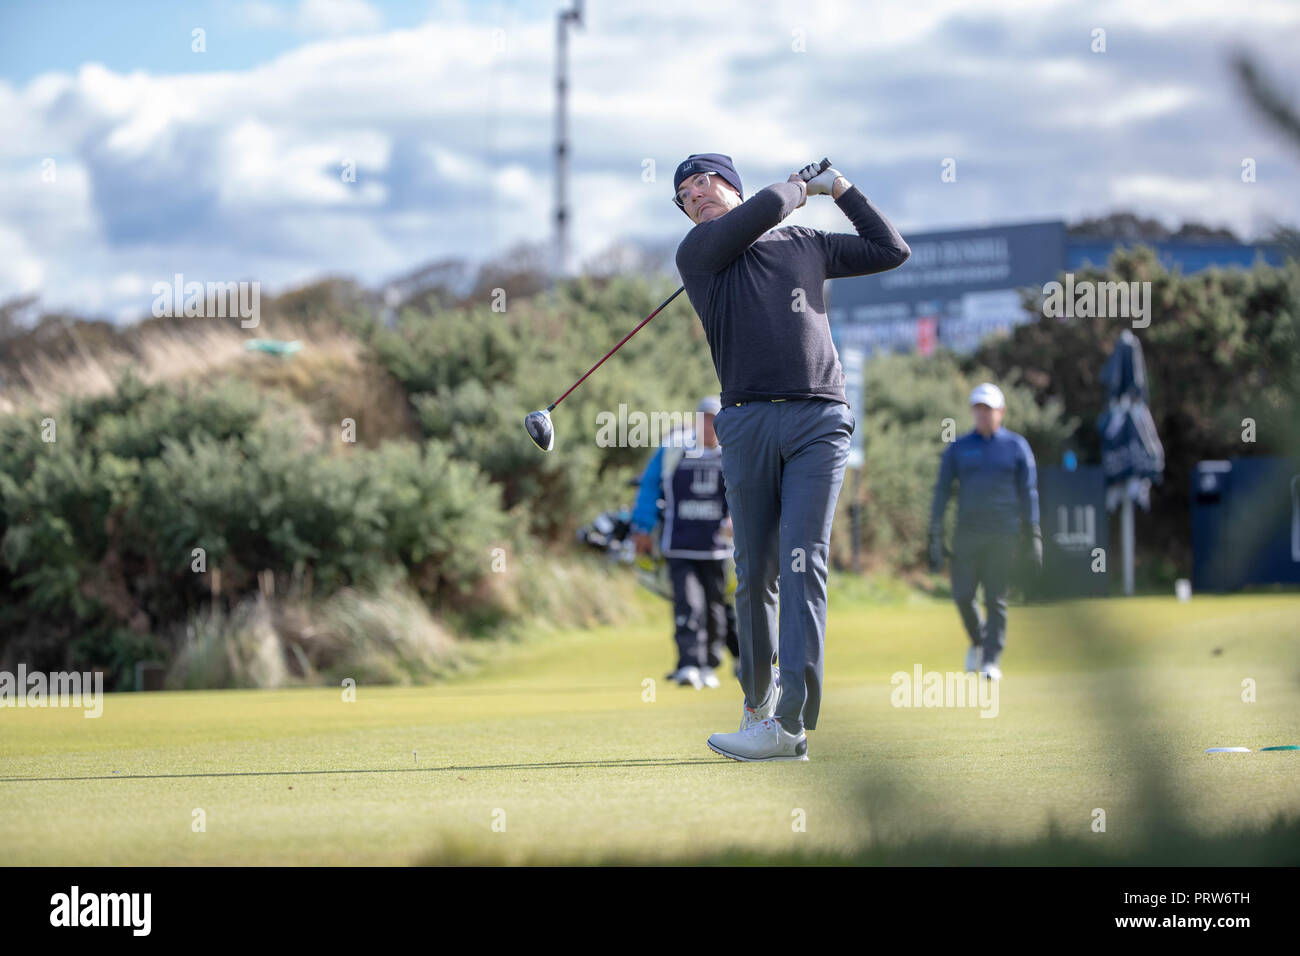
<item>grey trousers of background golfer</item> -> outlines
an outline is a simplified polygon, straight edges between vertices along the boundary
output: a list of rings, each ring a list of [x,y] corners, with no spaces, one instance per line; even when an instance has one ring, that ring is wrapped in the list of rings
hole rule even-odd
[[[1017,536],[1013,534],[959,532],[954,536],[951,570],[953,596],[971,643],[982,647],[984,662],[998,662],[1005,646],[1007,594],[1017,549]],[[983,584],[986,616],[981,621],[976,602],[976,588]]]
[[[715,430],[722,447],[722,463],[729,509],[733,520],[737,585],[735,601],[740,645],[741,683],[748,704],[754,707],[766,700],[772,689],[772,652],[779,652],[780,693],[774,714],[788,732],[815,728],[821,706],[829,544],[835,508],[844,475],[855,419],[848,405],[833,401],[792,399],[778,402],[760,401],[724,406],[715,418]]]
[[[667,561],[673,588],[674,620],[674,636],[678,651],[677,669],[688,666],[715,668],[721,666],[723,649],[734,642],[734,615],[727,596],[725,562],[720,559],[697,559],[668,557]]]

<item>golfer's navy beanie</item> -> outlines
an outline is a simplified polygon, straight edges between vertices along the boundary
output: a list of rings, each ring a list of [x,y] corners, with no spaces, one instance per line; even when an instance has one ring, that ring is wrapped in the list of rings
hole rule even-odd
[[[718,153],[707,153],[690,155],[677,167],[674,177],[674,195],[684,179],[702,172],[715,172],[736,189],[743,200],[743,190],[740,178],[730,156]]]

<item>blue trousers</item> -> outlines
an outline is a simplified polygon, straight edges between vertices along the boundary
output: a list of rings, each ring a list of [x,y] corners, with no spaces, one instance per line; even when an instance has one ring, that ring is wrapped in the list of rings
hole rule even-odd
[[[821,704],[826,610],[826,585],[832,524],[856,422],[849,406],[832,400],[757,401],[723,407],[713,423],[722,449],[722,466],[734,531],[737,586],[735,599],[741,667],[741,683],[748,705],[761,705],[772,690],[772,662],[775,651],[780,663],[780,695],[774,713],[784,728],[792,733],[815,728]]]

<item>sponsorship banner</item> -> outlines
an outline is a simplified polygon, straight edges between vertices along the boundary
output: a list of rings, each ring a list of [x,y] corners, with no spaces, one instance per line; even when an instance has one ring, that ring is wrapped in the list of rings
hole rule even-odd
[[[1109,593],[1110,558],[1108,544],[1109,521],[1105,505],[1105,479],[1101,466],[1083,466],[1071,472],[1056,465],[1038,468],[1040,519],[1044,545],[1044,572],[1038,596],[1049,598],[1104,596]]]
[[[1019,290],[1026,287],[1039,289],[1063,269],[1066,262],[1066,238],[1064,222],[1046,222],[905,236],[913,254],[900,268],[876,275],[829,280],[828,287],[828,314],[834,340],[873,351],[919,351],[928,355],[936,346],[969,352],[984,336],[1033,319],[1021,306]]]
[[[1201,461],[1192,475],[1190,492],[1193,547],[1193,590],[1227,591],[1253,585],[1300,582],[1300,461],[1277,458],[1254,458],[1223,461]]]

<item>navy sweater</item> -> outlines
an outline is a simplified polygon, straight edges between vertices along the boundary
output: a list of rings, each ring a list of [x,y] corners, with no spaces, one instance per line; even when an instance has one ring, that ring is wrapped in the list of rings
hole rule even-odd
[[[768,186],[722,216],[693,226],[679,246],[675,259],[687,293],[703,325],[721,387],[722,404],[770,398],[845,400],[843,371],[830,334],[823,292],[825,279],[880,273],[901,265],[911,253],[899,233],[855,186],[845,191],[835,202],[856,227],[857,235],[829,233],[802,226],[775,227],[799,206],[805,195],[805,184],[786,182]]]
[[[987,439],[974,430],[960,437],[945,449],[932,499],[931,534],[941,527],[953,480],[958,482],[957,534],[1015,534],[1039,529],[1039,505],[1034,457],[1028,443],[1021,435],[1000,427]]]

